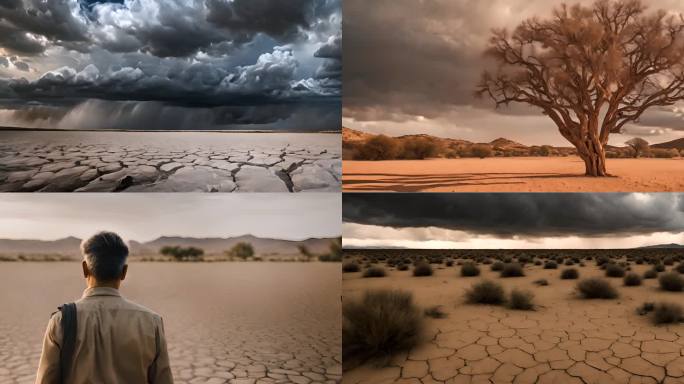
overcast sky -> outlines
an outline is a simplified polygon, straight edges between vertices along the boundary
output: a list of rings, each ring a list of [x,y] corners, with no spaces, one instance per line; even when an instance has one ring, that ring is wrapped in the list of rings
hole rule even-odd
[[[322,193],[318,194],[186,194],[182,193],[164,194],[11,194],[0,194],[0,238],[52,240],[69,236],[84,238],[100,230],[113,230],[128,240],[148,241],[161,236],[215,237],[228,237],[250,234],[260,237],[299,240],[312,237],[340,237],[341,197],[337,194]]]
[[[0,5],[0,125],[32,127],[150,129],[291,129],[322,130],[339,129],[341,110],[341,0],[49,0],[1,0]],[[188,125],[167,126],[157,122],[194,114]]]
[[[531,16],[549,17],[554,7],[560,4],[560,0],[434,0],[426,1],[404,0],[344,0],[343,46],[344,98],[344,126],[371,132],[392,135],[423,133],[482,142],[504,137],[530,145],[552,144],[569,146],[550,119],[531,109],[518,107],[496,111],[490,101],[475,100],[473,94],[483,69],[490,66],[483,56],[492,29],[505,27],[511,30]],[[653,110],[644,116],[639,125],[628,126],[625,135],[612,135],[611,144],[621,145],[634,135],[643,137],[653,144],[684,137],[684,107]],[[653,9],[660,8],[675,13],[684,12],[684,3],[680,0],[644,1]],[[594,0],[580,0],[588,4]],[[565,1],[570,5],[578,1]]]
[[[344,195],[343,220],[344,246],[349,247],[461,248],[630,248],[651,245],[675,243],[684,244],[684,194],[623,194],[607,193],[585,194],[430,194],[348,194]]]

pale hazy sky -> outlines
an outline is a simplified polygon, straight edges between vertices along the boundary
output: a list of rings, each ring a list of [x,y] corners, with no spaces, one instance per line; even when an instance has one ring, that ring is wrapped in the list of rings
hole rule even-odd
[[[101,230],[114,230],[128,240],[147,241],[161,236],[226,237],[250,234],[261,237],[297,240],[312,237],[338,237],[341,233],[341,197],[337,194],[182,194],[6,194],[0,194],[0,238],[35,239],[51,240],[71,236],[83,238]]]
[[[628,248],[673,243],[684,244],[684,194],[670,193],[640,194],[593,193],[575,194],[435,194],[348,194],[344,196],[343,219],[344,247],[454,248],[458,249],[573,248]]]
[[[562,0],[434,0],[426,1],[404,0],[344,0],[343,45],[344,103],[343,126],[375,133],[382,133],[394,136],[419,133],[484,142],[503,137],[531,145],[551,144],[569,146],[550,119],[539,112],[519,105],[508,109],[495,110],[491,102],[474,98],[474,92],[483,70],[490,66],[483,55],[493,28],[514,28],[524,20],[533,16],[549,17],[553,8],[561,4]],[[641,136],[653,144],[684,137],[684,117],[681,106],[655,109],[645,114],[639,123],[628,125],[625,135],[612,135],[611,144],[621,145],[632,136]],[[651,10],[662,9],[674,14],[684,13],[684,2],[680,0],[643,1]],[[590,5],[594,0],[568,0],[567,4],[581,3]]]

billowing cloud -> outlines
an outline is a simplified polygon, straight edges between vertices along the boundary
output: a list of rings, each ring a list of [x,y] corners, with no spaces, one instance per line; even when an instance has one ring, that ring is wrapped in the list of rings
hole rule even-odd
[[[482,235],[492,235],[505,238],[526,237],[578,236],[597,237],[661,232],[684,233],[684,194],[620,194],[616,193],[596,194],[477,194],[348,194],[344,195],[343,220],[347,223],[397,228],[420,228],[433,227]]]
[[[536,133],[532,130],[522,131],[508,128],[506,119],[510,115],[540,116],[537,132],[552,132],[556,140],[545,144],[563,145],[564,141],[554,124],[536,109],[520,106],[495,110],[491,101],[476,99],[474,92],[483,69],[492,66],[484,54],[493,28],[513,29],[525,19],[536,16],[543,18],[549,17],[553,8],[561,4],[561,0],[490,0],[486,1],[452,0],[415,1],[411,0],[347,0],[344,5],[343,71],[344,75],[344,124],[354,128],[397,135],[417,133],[427,133],[471,140],[489,141],[502,136],[528,144],[535,140]],[[684,124],[672,111],[655,111],[647,114],[637,126],[668,128],[673,131],[661,132],[648,129],[655,134],[662,133],[662,141],[684,136]],[[663,9],[676,13],[684,12],[683,2],[675,0],[643,2],[652,9]],[[464,128],[475,123],[473,119],[453,120],[454,115],[463,110],[473,110],[488,124],[476,124],[474,132],[464,132]],[[418,117],[424,118],[430,127],[423,126],[421,131],[411,123]],[[595,0],[573,0],[565,3],[591,4]],[[622,144],[626,138],[612,144]],[[385,122],[393,122],[390,129]]]
[[[164,111],[201,109],[187,115],[213,117],[198,120],[195,129],[211,129],[219,125],[225,128],[229,121],[225,116],[241,116],[235,120],[242,125],[260,125],[281,122],[293,125],[292,117],[303,110],[321,109],[314,121],[330,123],[326,116],[341,114],[341,56],[338,51],[341,37],[341,2],[337,0],[296,0],[285,2],[258,0],[133,0],[107,1],[63,0],[46,2],[38,0],[14,0],[0,5],[0,107],[7,109],[0,116],[32,116],[12,111],[37,105],[62,108],[58,115],[67,116],[104,105],[121,113],[121,121],[137,121],[136,116],[127,115],[129,102],[142,102],[141,111],[161,107]],[[32,126],[31,122],[24,120],[0,120],[0,125]],[[327,130],[340,129],[338,121],[331,125],[314,128]],[[61,126],[70,121],[47,119]],[[220,124],[212,124],[215,116],[223,117]],[[264,116],[271,112],[277,112],[271,119]],[[97,126],[111,125],[111,122],[100,122]],[[250,116],[258,117],[251,122],[246,119]],[[263,106],[264,112],[254,112]]]

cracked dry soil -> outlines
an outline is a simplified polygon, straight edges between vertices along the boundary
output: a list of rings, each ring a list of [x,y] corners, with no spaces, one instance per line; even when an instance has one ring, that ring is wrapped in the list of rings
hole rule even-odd
[[[653,326],[648,317],[639,316],[634,310],[645,301],[668,301],[684,304],[684,294],[659,291],[657,280],[644,280],[642,287],[624,287],[621,279],[609,279],[622,295],[618,300],[584,300],[577,298],[573,291],[577,280],[560,280],[561,265],[558,270],[545,270],[538,266],[527,266],[525,277],[501,278],[485,265],[481,265],[481,277],[467,278],[458,276],[459,267],[441,267],[430,277],[413,277],[410,271],[390,271],[387,278],[360,278],[361,273],[344,273],[343,284],[345,299],[358,297],[369,288],[391,288],[412,291],[416,302],[422,309],[441,304],[448,317],[444,319],[425,319],[426,329],[423,342],[417,348],[396,355],[386,368],[367,364],[344,373],[343,383],[404,383],[408,384],[447,383],[526,383],[583,384],[684,383],[684,325]],[[464,291],[483,277],[501,283],[508,293],[513,287],[527,289],[535,293],[536,311],[518,311],[496,306],[467,305],[463,299]],[[581,277],[603,276],[603,272],[593,265],[577,267]],[[532,281],[543,278],[549,280],[549,286],[535,286]],[[636,264],[634,271],[641,274],[649,267]]]
[[[0,192],[122,192],[335,192],[340,190],[342,166],[339,134],[311,133],[142,132],[36,132],[0,131]]]
[[[333,383],[341,381],[341,313],[338,263],[151,263],[131,262],[129,275],[121,288],[126,297],[150,308],[163,316],[175,383],[253,383]],[[50,315],[58,305],[79,297],[84,288],[79,263],[69,262],[36,263],[19,262],[15,263],[0,263],[2,296],[0,316],[0,384],[34,383],[41,348],[42,337]]]

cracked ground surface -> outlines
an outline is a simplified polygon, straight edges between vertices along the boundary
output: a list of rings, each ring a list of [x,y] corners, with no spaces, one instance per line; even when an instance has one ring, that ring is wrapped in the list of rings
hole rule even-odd
[[[333,383],[341,381],[341,319],[339,273],[339,263],[137,263],[130,263],[129,273],[122,286],[122,292],[126,297],[150,308],[163,316],[175,383]],[[80,271],[80,264],[74,262],[20,263],[0,263],[2,295],[0,317],[0,383],[34,383],[40,352],[42,336],[50,315],[58,305],[76,298],[82,293],[84,283]]]
[[[213,132],[68,132],[0,131],[0,191],[88,192],[333,192],[340,191],[342,169],[340,135],[321,133],[235,133]]]
[[[481,265],[482,273],[480,277],[467,278],[458,276],[459,267],[440,267],[432,277],[413,277],[410,271],[391,270],[385,278],[361,278],[359,273],[344,273],[343,290],[345,299],[358,297],[369,288],[386,288],[407,290],[413,293],[415,302],[423,309],[440,304],[449,317],[442,319],[425,319],[424,341],[417,348],[395,355],[386,368],[367,364],[344,373],[344,383],[520,383],[594,383],[598,384],[655,383],[684,383],[684,325],[654,326],[647,317],[638,316],[635,309],[646,301],[666,301],[684,304],[684,294],[659,291],[657,280],[644,280],[643,286],[623,287],[621,279],[609,279],[622,295],[618,300],[584,300],[577,298],[573,291],[577,280],[560,280],[561,269],[547,270],[537,266],[526,266],[526,277],[500,278],[485,265]],[[536,311],[518,311],[496,306],[467,305],[463,299],[464,291],[483,277],[501,283],[508,293],[513,287],[527,289],[535,294]],[[603,272],[592,264],[578,268],[581,277],[603,276]],[[547,279],[550,286],[536,286],[531,282],[543,278]],[[649,267],[636,265],[634,271],[641,274]]]

